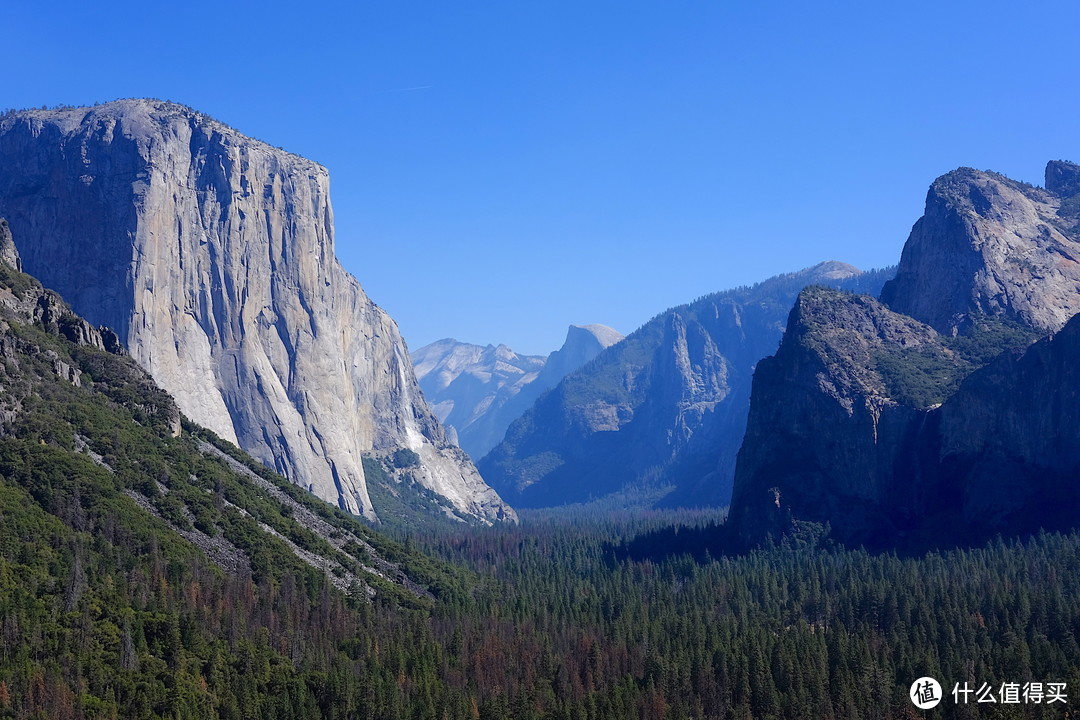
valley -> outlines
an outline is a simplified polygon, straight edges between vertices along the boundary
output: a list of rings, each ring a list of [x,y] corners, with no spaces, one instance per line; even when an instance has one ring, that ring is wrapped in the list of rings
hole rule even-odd
[[[957,692],[971,684],[999,688],[994,717],[1067,717],[1067,691],[1080,688],[1079,424],[1080,332],[1080,165],[1051,160],[1041,187],[965,167],[937,178],[896,266],[864,271],[836,260],[707,295],[661,312],[625,337],[605,325],[571,325],[562,348],[544,356],[445,339],[410,352],[394,321],[337,261],[326,168],[248,137],[189,107],[146,99],[6,113],[0,122],[0,452],[0,719],[327,718],[546,720],[916,717],[910,683],[925,676],[943,680],[942,718],[984,717],[986,711]],[[1020,685],[1056,690],[1035,702],[1007,700]]]

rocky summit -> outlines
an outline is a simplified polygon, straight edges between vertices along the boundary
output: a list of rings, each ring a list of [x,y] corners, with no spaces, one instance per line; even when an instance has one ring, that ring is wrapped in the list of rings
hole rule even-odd
[[[853,544],[921,547],[985,539],[992,534],[1074,526],[1070,511],[1080,498],[1074,479],[1080,465],[1076,452],[1077,338],[1080,327],[1073,317],[1080,308],[1080,222],[1080,166],[1052,161],[1047,168],[1045,189],[1028,186],[996,174],[962,168],[936,180],[928,195],[925,214],[912,229],[895,279],[884,286],[880,300],[811,289],[800,294],[778,353],[758,364],[746,436],[738,457],[730,525],[749,544],[786,531],[801,521],[828,523],[835,538]]]
[[[77,311],[95,323],[114,327],[132,355],[177,402],[185,415],[238,445],[300,485],[354,513],[375,517],[362,462],[366,455],[381,459],[405,448],[420,458],[410,476],[442,498],[445,510],[491,522],[514,514],[480,477],[466,455],[446,439],[444,431],[420,393],[406,348],[392,319],[366,296],[360,285],[336,260],[328,173],[323,166],[252,139],[207,116],[178,104],[149,100],[123,100],[94,107],[14,112],[0,119],[0,213],[9,220],[27,270],[64,295]]]
[[[1080,242],[1076,233],[1079,214],[1073,199],[1077,185],[1077,165],[1053,161],[1047,168],[1046,188],[1033,187],[992,172],[961,168],[936,179],[928,192],[924,216],[914,225],[903,251],[895,278],[884,287],[880,298],[893,309],[915,318],[947,334],[965,333],[977,318],[991,316],[1008,317],[1045,332],[1055,332],[1080,309]]]
[[[507,427],[529,407],[542,393],[554,387],[569,373],[581,367],[605,349],[624,338],[615,329],[599,324],[570,325],[564,345],[546,357],[519,355],[505,345],[478,346],[449,339],[441,340],[414,351],[412,357],[421,388],[440,419],[462,448],[473,458],[481,458],[503,439]]]

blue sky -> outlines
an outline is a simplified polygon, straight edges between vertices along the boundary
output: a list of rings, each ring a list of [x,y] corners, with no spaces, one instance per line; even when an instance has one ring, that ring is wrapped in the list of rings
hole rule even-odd
[[[658,312],[704,294],[834,258],[866,267],[894,264],[933,178],[961,164],[993,170],[1040,185],[1046,159],[1080,159],[1080,65],[1075,39],[1080,7],[1074,2],[904,2],[579,2],[135,3],[118,0],[107,7],[64,0],[46,6],[5,7],[0,107],[90,104],[122,97],[158,97],[188,104],[256,137],[319,161],[330,168],[339,257],[375,300],[394,316],[413,349],[445,336],[482,344],[503,342],[524,353],[546,353],[560,345],[567,325],[600,322],[627,333]]]

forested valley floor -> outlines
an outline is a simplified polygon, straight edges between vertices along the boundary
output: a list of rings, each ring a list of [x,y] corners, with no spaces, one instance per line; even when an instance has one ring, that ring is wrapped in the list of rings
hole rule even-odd
[[[118,520],[107,502],[74,521],[32,509],[25,492],[6,480],[0,492],[4,561],[0,565],[0,718],[480,718],[489,719],[920,718],[906,694],[914,679],[927,675],[940,679],[946,698],[932,713],[938,717],[1064,717],[1080,693],[1080,534],[1048,534],[908,557],[829,547],[817,531],[743,556],[722,555],[715,515],[663,513],[609,520],[526,515],[521,526],[399,531],[385,546],[410,562],[435,596],[410,602],[384,593],[371,602],[332,591],[323,575],[278,558],[253,574],[227,575],[176,544],[156,542],[151,527]],[[956,704],[950,694],[955,682],[973,686],[1031,682],[1066,683],[1070,703]],[[38,494],[62,492],[60,480],[38,479]],[[103,527],[114,542],[87,533]]]
[[[407,542],[472,570],[479,583],[473,600],[431,620],[432,633],[445,650],[441,660],[446,678],[459,678],[478,700],[480,718],[905,718],[922,716],[907,697],[914,680],[931,675],[943,685],[944,701],[932,712],[939,717],[1065,717],[1069,702],[977,703],[975,694],[954,700],[954,685],[978,690],[985,684],[1000,698],[1002,685],[1063,683],[1080,696],[1080,534],[1050,534],[905,557],[839,548],[822,541],[823,528],[809,527],[799,536],[746,555],[725,557],[716,515],[669,512],[604,521],[587,517],[554,519],[534,512],[517,528],[475,529],[408,537]]]

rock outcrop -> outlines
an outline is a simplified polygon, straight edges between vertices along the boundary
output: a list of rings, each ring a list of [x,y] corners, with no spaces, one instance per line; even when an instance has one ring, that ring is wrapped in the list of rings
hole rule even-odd
[[[237,444],[298,484],[354,513],[374,516],[360,460],[406,448],[420,455],[419,481],[461,511],[487,522],[513,514],[479,476],[467,457],[451,444],[419,392],[406,348],[393,321],[365,295],[359,284],[336,260],[328,172],[320,165],[246,137],[219,122],[183,106],[151,100],[123,100],[91,108],[23,111],[0,120],[0,210],[11,223],[27,270],[64,295],[76,310],[95,323],[113,326],[135,359],[176,399],[187,416]]]
[[[919,474],[919,457],[916,439],[931,409],[948,394],[971,365],[931,327],[893,311],[871,297],[812,287],[801,293],[790,315],[787,331],[777,353],[757,365],[746,432],[738,458],[729,522],[739,529],[743,540],[749,544],[771,533],[778,536],[794,519],[831,523],[834,535],[842,540],[875,544],[906,530],[925,507],[913,477]]]
[[[882,291],[881,299],[893,309],[926,323],[946,334],[965,333],[977,317],[1007,317],[1048,333],[1060,329],[1080,308],[1080,244],[1074,231],[1078,208],[1060,193],[1076,190],[1078,167],[1057,161],[1047,167],[1047,189],[1025,185],[995,173],[962,168],[938,178],[928,191],[925,214],[914,226],[901,256],[896,276]]]
[[[22,261],[13,240],[9,226],[6,219],[0,219],[0,261],[5,263],[18,272],[22,272]]]
[[[606,348],[621,340],[623,335],[605,325],[593,324],[584,326],[570,326],[563,346],[546,357],[519,355],[505,345],[483,347],[459,342],[452,339],[441,340],[414,351],[412,358],[421,389],[449,433],[453,433],[457,443],[473,458],[481,458],[503,439],[507,427],[529,407],[542,393],[554,387],[568,373],[580,368]]]
[[[1024,532],[1071,525],[1080,490],[1074,481],[1080,462],[1075,401],[1080,388],[1080,324],[1070,319],[1080,307],[1080,238],[1076,233],[1080,211],[1075,192],[1080,168],[1070,163],[1050,162],[1045,189],[1022,185],[994,173],[960,169],[938,179],[931,187],[924,216],[913,228],[895,279],[882,288],[882,301],[809,289],[799,297],[778,353],[758,364],[745,440],[739,454],[729,523],[741,539],[750,544],[785,531],[800,519],[830,524],[834,537],[849,544],[925,546],[982,539],[996,532]],[[1055,337],[1032,344],[1039,336],[1061,330]]]
[[[22,272],[22,262],[6,220],[0,217],[0,263],[8,267],[0,269],[3,275],[0,291],[0,305],[10,312],[22,323],[39,326],[52,335],[61,336],[78,346],[88,346],[117,355],[126,355],[125,350],[113,330],[104,326],[96,327],[74,313],[71,308],[56,292],[43,288],[37,280]]]
[[[842,263],[830,262],[752,286],[715,294],[661,314],[620,342],[604,351],[582,369],[567,375],[555,389],[543,396],[507,431],[505,440],[478,464],[483,474],[511,503],[527,507],[550,506],[597,500],[618,494],[618,504],[723,505],[729,501],[735,459],[745,426],[753,368],[759,359],[774,350],[782,334],[785,315],[799,290],[807,284],[821,283],[877,292],[889,271],[865,273]]]

